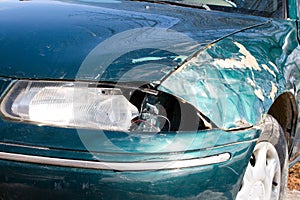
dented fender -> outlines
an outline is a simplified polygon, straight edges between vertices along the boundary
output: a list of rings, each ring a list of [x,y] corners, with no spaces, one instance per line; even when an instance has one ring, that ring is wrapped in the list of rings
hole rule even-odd
[[[209,45],[186,62],[171,74],[163,80],[158,89],[165,92],[170,93],[192,104],[215,123],[219,127],[226,130],[249,127],[259,124],[263,119],[264,114],[267,114],[269,109],[279,95],[285,92],[290,92],[290,88],[286,87],[286,83],[289,79],[284,72],[288,69],[286,60],[297,46],[296,39],[296,27],[292,22],[288,22],[279,24],[275,22],[271,21],[270,22],[252,29],[241,31]],[[256,38],[259,34],[261,38]]]

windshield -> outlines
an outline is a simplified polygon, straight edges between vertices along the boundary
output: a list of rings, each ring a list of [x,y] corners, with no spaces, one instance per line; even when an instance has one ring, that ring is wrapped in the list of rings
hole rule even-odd
[[[255,15],[267,17],[278,18],[284,18],[284,1],[280,0],[149,0],[155,2],[168,3],[172,3],[180,5],[184,5],[194,7],[200,7],[209,10],[218,10],[230,12],[235,12],[245,14]]]
[[[216,10],[234,13],[239,13],[243,14],[260,16],[274,18],[278,18],[282,19],[285,18],[285,1],[281,0],[127,0],[128,1],[141,1],[154,3],[169,4],[181,6],[194,7],[209,10]],[[125,0],[60,0],[63,1],[75,1],[84,3],[96,3],[94,4],[101,3],[120,3]]]

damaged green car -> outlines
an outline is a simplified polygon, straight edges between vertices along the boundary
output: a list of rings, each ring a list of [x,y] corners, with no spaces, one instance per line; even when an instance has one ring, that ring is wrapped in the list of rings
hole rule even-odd
[[[300,159],[300,120],[298,111],[300,107],[300,0],[261,0],[257,1],[243,0],[151,0],[147,1],[123,0],[95,0],[27,1],[5,0],[0,3],[0,199],[211,199],[284,199],[288,169]]]

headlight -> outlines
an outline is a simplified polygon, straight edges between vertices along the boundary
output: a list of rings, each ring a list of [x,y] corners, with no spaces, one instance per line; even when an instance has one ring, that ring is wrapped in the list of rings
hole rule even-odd
[[[66,82],[44,81],[17,81],[4,98],[1,104],[1,111],[5,117],[17,120],[27,121],[42,124],[57,126],[98,129],[128,131],[131,124],[131,120],[138,115],[138,111],[136,107],[129,102],[122,94],[121,90],[116,88],[101,88],[82,82]]]

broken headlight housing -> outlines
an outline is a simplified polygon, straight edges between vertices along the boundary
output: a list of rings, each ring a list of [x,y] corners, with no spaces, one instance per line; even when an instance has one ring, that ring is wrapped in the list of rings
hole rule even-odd
[[[138,109],[127,100],[120,89],[111,87],[99,87],[96,85],[83,82],[45,81],[30,81],[22,80],[16,82],[4,97],[1,106],[1,111],[4,116],[8,118],[20,121],[26,121],[43,125],[61,126],[65,127],[86,128],[112,130],[127,131],[130,127],[132,119],[138,116]]]

